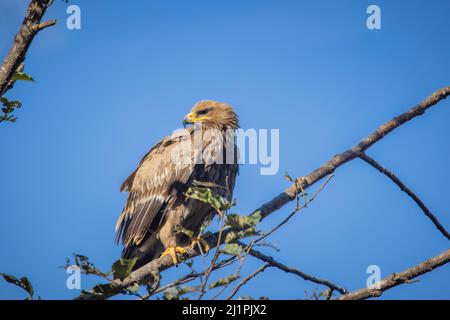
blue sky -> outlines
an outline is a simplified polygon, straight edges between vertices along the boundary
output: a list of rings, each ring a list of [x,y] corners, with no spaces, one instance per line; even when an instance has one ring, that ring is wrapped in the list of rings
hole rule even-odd
[[[60,268],[74,251],[88,256],[100,267],[106,269],[119,257],[121,248],[114,244],[114,225],[127,197],[118,191],[120,184],[135,167],[143,154],[160,139],[180,127],[182,118],[199,99],[222,100],[233,105],[244,128],[280,128],[280,170],[277,175],[261,176],[258,165],[242,165],[235,192],[238,213],[247,214],[289,186],[283,176],[285,171],[294,176],[306,175],[335,154],[349,148],[385,121],[403,112],[450,82],[450,44],[445,40],[450,28],[448,1],[212,1],[130,1],[126,4],[103,0],[73,2],[81,7],[82,30],[69,30],[65,27],[66,3],[58,1],[47,11],[46,18],[58,18],[58,25],[39,33],[28,53],[25,70],[36,79],[36,83],[19,83],[6,97],[23,101],[16,124],[1,124],[3,169],[0,184],[3,195],[0,230],[0,271],[30,278],[40,296],[49,299],[69,299],[80,293],[66,289],[66,272]],[[417,206],[393,184],[369,166],[356,160],[338,170],[333,179],[313,204],[270,238],[281,250],[261,249],[284,263],[351,289],[365,287],[367,265],[379,264],[383,277],[416,264],[447,249],[448,242],[425,217]],[[403,126],[374,146],[368,153],[393,171],[420,196],[446,227],[450,230],[450,217],[447,204],[450,152],[447,139],[450,133],[450,103],[447,99],[418,119]],[[302,298],[317,286],[270,268],[241,289],[240,295],[267,296],[276,299]],[[450,299],[450,268],[446,266],[420,278],[420,282],[391,289],[382,298]],[[6,55],[25,12],[26,1],[4,0],[0,4],[0,56]],[[375,31],[366,29],[366,9],[369,4],[379,4],[382,14],[382,30]],[[289,213],[294,204],[290,204],[264,221],[260,227],[267,231]],[[22,292],[0,280],[0,298],[23,298]],[[255,270],[261,263],[249,258],[243,269],[244,275]],[[163,275],[165,282],[176,277],[183,268],[171,270]],[[86,290],[94,281],[82,278],[82,286]]]

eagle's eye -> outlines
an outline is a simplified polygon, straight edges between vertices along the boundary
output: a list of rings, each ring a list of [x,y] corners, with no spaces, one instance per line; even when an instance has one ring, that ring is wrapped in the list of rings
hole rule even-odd
[[[207,114],[212,108],[206,108],[204,109],[200,110],[197,112],[197,116],[198,114],[199,116]]]

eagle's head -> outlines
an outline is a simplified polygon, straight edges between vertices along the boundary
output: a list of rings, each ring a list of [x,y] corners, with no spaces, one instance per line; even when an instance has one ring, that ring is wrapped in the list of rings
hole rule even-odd
[[[199,102],[192,108],[191,112],[186,115],[183,121],[183,125],[192,124],[197,122],[201,122],[203,126],[217,128],[222,130],[231,129],[237,129],[239,126],[238,122],[238,118],[236,114],[233,110],[231,106],[225,103],[209,100],[204,100]]]

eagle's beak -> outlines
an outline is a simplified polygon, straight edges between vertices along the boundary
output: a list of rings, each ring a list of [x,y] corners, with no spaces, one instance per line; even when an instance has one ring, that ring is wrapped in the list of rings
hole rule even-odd
[[[185,127],[189,124],[193,124],[194,122],[194,116],[192,112],[188,114],[184,117],[184,118],[182,122],[184,127]]]

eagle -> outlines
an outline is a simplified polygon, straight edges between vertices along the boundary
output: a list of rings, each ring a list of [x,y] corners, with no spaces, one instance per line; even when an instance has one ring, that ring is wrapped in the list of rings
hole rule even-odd
[[[183,119],[184,129],[162,139],[145,154],[138,166],[122,184],[119,190],[128,192],[128,198],[116,224],[116,243],[123,243],[122,259],[136,259],[134,270],[161,256],[170,255],[174,264],[178,264],[177,255],[187,252],[182,248],[190,244],[203,244],[206,250],[209,249],[199,235],[203,225],[210,223],[216,212],[209,204],[186,196],[186,192],[192,187],[202,183],[212,186],[213,192],[224,199],[231,201],[238,169],[238,152],[235,139],[236,131],[239,127],[238,118],[232,107],[226,103],[209,100],[204,100],[197,103]],[[190,237],[179,230],[189,230],[196,236]]]

